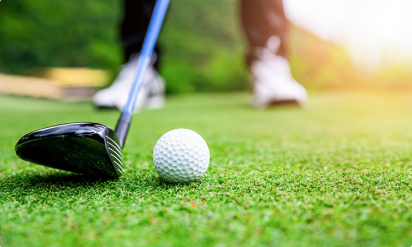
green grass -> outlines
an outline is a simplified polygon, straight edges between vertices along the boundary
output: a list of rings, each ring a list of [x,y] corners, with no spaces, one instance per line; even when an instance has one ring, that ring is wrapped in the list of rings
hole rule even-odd
[[[412,246],[412,155],[412,97],[407,94],[370,94],[330,92],[313,94],[307,108],[279,107],[263,111],[250,108],[247,104],[247,95],[243,93],[223,94],[204,94],[169,98],[165,108],[157,111],[145,111],[136,115],[124,152],[125,174],[119,179],[111,181],[92,180],[82,176],[26,163],[15,156],[14,145],[21,136],[35,129],[66,122],[87,121],[98,122],[113,127],[119,114],[115,111],[96,111],[87,103],[64,103],[52,101],[0,96],[0,243],[1,247],[18,246]],[[211,150],[211,162],[207,174],[200,181],[188,184],[169,184],[160,180],[152,164],[152,150],[158,138],[167,131],[176,128],[189,128],[203,136]]]

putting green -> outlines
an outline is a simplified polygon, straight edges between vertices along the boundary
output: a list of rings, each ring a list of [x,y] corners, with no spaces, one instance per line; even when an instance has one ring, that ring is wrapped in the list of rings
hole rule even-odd
[[[118,111],[97,111],[88,103],[68,103],[26,98],[0,96],[0,246],[257,246],[412,246],[412,95],[405,93],[392,93],[326,92],[313,94],[309,103],[304,109],[286,106],[265,110],[256,110],[248,106],[246,93],[205,94],[168,97],[166,108],[155,111],[145,111],[135,115],[124,153],[125,172],[123,177],[114,181],[91,180],[83,176],[26,163],[15,156],[14,145],[21,136],[33,130],[66,122],[91,121],[114,127],[118,116]],[[159,179],[151,161],[153,148],[158,138],[167,131],[177,128],[189,128],[202,135],[211,150],[211,163],[206,176],[197,182],[186,184],[168,184]]]

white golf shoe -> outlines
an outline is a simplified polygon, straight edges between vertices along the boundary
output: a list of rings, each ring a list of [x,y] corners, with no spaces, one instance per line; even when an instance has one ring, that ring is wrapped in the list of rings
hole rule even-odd
[[[306,89],[293,78],[291,72],[289,64],[286,58],[276,55],[277,50],[280,44],[280,39],[274,35],[268,42],[267,47],[262,47],[256,48],[255,52],[259,59],[252,62],[251,67],[251,81],[253,89],[252,105],[257,108],[265,108],[273,105],[284,104],[297,104],[301,105],[306,101],[307,97]]]
[[[97,107],[108,108],[119,108],[121,111],[126,104],[133,81],[136,75],[136,71],[138,59],[138,54],[132,57],[127,63],[123,65],[122,69],[115,80],[110,87],[99,91],[93,96],[93,102]],[[143,108],[156,109],[163,107],[165,101],[164,97],[165,89],[165,84],[163,79],[158,74],[153,66],[154,59],[152,59],[152,63],[148,68],[145,73],[142,86],[136,101],[135,108],[135,112],[136,112]]]

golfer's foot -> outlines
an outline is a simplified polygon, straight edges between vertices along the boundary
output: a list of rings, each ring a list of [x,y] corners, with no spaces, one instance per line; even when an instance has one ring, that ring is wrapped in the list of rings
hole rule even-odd
[[[117,108],[122,110],[127,101],[129,94],[129,92],[136,74],[136,68],[139,55],[134,55],[122,68],[122,69],[115,80],[110,87],[102,90],[96,93],[93,98],[93,102],[97,107],[106,108]],[[144,77],[142,86],[136,101],[135,110],[136,112],[144,107],[152,109],[156,109],[161,108],[164,104],[164,92],[165,90],[164,81],[158,74],[155,69],[151,64],[146,71]]]
[[[258,108],[263,108],[280,104],[297,104],[301,105],[307,100],[307,93],[304,87],[294,80],[291,73],[288,61],[284,57],[276,55],[277,50],[280,44],[280,40],[275,36],[268,41],[267,47],[260,47],[255,49],[257,59],[251,63],[251,77],[253,89],[252,105]]]

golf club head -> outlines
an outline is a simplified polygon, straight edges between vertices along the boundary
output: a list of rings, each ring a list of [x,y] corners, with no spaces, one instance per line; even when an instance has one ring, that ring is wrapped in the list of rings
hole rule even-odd
[[[82,122],[78,123],[71,123],[58,125],[34,131],[23,136],[16,144],[15,149],[17,156],[26,161],[37,164],[54,168],[93,176],[111,178],[116,178],[121,176],[123,171],[122,156],[122,152],[118,138],[115,132],[107,126],[95,123]]]

